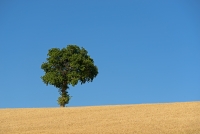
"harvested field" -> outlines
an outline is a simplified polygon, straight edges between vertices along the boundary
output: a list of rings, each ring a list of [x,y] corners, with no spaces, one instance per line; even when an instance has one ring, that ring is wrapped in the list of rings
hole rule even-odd
[[[75,107],[59,108],[35,108],[13,109],[0,109],[0,134],[200,134],[200,102],[185,102],[183,103],[177,103],[155,104],[126,105],[108,106]]]

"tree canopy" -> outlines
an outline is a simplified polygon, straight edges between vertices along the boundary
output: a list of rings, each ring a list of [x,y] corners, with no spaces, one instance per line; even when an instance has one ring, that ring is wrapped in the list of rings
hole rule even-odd
[[[98,72],[98,67],[94,65],[94,61],[93,60],[88,54],[88,53],[83,47],[81,48],[76,45],[69,45],[65,48],[60,49],[58,48],[53,48],[48,51],[47,57],[47,61],[42,63],[41,67],[44,71],[45,72],[44,76],[41,76],[41,77],[43,81],[46,85],[54,85],[57,89],[58,87],[61,96],[58,98],[58,102],[61,107],[64,107],[69,102],[70,98],[69,93],[68,95],[67,89],[69,88],[69,84],[73,86],[77,85],[79,81],[82,85],[83,84],[87,82],[92,82],[95,77],[97,76]]]

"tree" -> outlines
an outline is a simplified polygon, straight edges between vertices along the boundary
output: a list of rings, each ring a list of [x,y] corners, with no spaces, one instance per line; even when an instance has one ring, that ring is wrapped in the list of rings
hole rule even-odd
[[[53,48],[48,51],[47,57],[47,61],[42,63],[41,68],[44,70],[45,74],[44,76],[41,76],[41,78],[46,85],[53,85],[57,88],[59,89],[60,96],[57,101],[60,106],[63,107],[68,103],[71,97],[66,90],[69,89],[69,85],[75,86],[76,85],[77,85],[79,81],[82,85],[83,84],[87,82],[92,82],[95,77],[97,76],[98,72],[98,67],[94,65],[94,61],[93,60],[88,54],[88,53],[83,47],[81,48],[76,45],[69,45],[65,48],[61,49],[57,48]]]

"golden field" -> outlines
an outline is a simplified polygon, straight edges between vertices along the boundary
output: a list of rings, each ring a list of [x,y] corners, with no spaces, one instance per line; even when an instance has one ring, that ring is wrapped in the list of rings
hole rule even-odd
[[[73,107],[59,108],[32,108],[10,109],[0,109],[0,134],[200,134],[200,102],[184,102],[180,103],[153,104],[126,105],[108,106]]]

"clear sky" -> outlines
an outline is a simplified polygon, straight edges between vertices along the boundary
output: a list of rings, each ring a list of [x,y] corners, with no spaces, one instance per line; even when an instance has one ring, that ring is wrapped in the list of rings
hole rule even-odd
[[[70,87],[69,94],[73,96],[68,105],[69,107],[80,106],[109,105],[155,103],[183,102],[188,101],[200,101],[200,5],[200,1],[196,0],[135,0],[59,0],[36,0],[32,1],[22,0],[0,0],[0,108],[18,108],[41,107],[58,107],[57,100],[59,95],[58,90],[53,86],[45,86],[40,77],[45,74],[41,68],[41,64],[46,61],[48,50],[52,48],[63,48],[70,44],[75,44],[86,49],[98,67],[99,73],[92,83]]]

